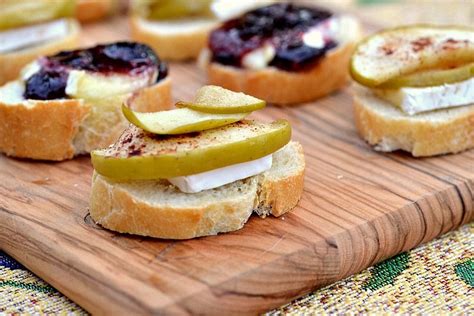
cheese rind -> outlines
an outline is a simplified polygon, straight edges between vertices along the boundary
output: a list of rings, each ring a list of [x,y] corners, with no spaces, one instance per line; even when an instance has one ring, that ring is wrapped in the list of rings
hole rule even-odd
[[[272,165],[272,155],[267,155],[267,156],[251,161],[232,165],[201,173],[188,176],[176,177],[167,180],[177,187],[183,192],[188,193],[195,193],[210,189],[216,188],[235,181],[257,175],[270,169]]]
[[[472,78],[461,82],[430,87],[423,87],[419,88],[409,87],[398,89],[373,89],[374,93],[381,98],[386,100],[395,105],[409,115],[414,115],[418,113],[459,106],[474,103],[474,78]]]

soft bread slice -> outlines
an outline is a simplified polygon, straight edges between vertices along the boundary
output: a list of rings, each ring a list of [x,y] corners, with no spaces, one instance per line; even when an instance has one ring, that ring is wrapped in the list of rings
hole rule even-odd
[[[474,147],[474,104],[449,109],[427,112],[409,116],[389,103],[375,96],[371,90],[356,84],[353,91],[354,95],[354,106],[355,122],[360,135],[377,150],[387,152],[401,149],[410,152],[414,157],[429,156],[451,153],[456,153]]]
[[[209,32],[218,25],[218,21],[212,18],[190,19],[182,19],[175,21],[149,21],[138,16],[131,16],[130,21],[131,34],[133,40],[147,44],[159,55],[161,59],[168,60],[183,60],[195,58],[198,56],[202,48],[206,46]]]
[[[76,48],[79,44],[79,37],[80,29],[79,24],[74,20],[70,19],[68,20],[69,28],[69,32],[67,36],[54,41],[49,41],[42,44],[12,52],[3,54],[0,54],[0,85],[17,78],[22,68],[26,65],[40,56],[49,55],[62,50],[66,50]]]
[[[121,104],[130,94],[121,95],[108,98],[91,103],[87,103],[80,99],[71,99],[40,101],[23,99],[24,83],[17,81],[13,81],[0,88],[0,151],[8,155],[18,157],[58,161],[71,158],[76,155],[87,153],[93,149],[107,146],[115,141],[129,124],[121,113]],[[136,93],[137,102],[133,105],[136,111],[158,111],[171,106],[170,79],[167,78],[154,85],[143,89]],[[101,111],[104,115],[91,115],[92,111]]]
[[[116,5],[116,1],[108,0],[77,0],[77,4],[75,12],[76,17],[79,21],[84,22],[89,22],[98,20],[103,18],[112,12],[114,8],[114,5]]]
[[[10,156],[34,158],[36,159],[59,160],[70,158],[74,155],[75,151],[72,140],[77,133],[81,123],[90,111],[89,105],[85,104],[80,100],[76,100],[24,101],[16,102],[16,94],[21,94],[24,88],[22,82],[14,81],[0,88],[0,123],[0,150]],[[9,104],[8,97],[12,99]]]
[[[338,38],[339,44],[336,48],[330,51],[311,69],[307,71],[294,72],[284,71],[271,66],[261,70],[250,70],[224,65],[214,62],[210,62],[210,53],[206,48],[200,58],[200,64],[206,70],[209,84],[218,85],[231,90],[245,93],[275,104],[295,104],[310,101],[326,95],[342,87],[347,83],[349,76],[348,70],[350,57],[362,32],[359,22],[350,16],[342,16],[340,20],[341,25]]]
[[[305,161],[302,146],[296,142],[291,142],[274,154],[272,168],[263,174],[234,182],[218,188],[190,194],[182,192],[165,180],[117,181],[102,176],[96,173],[93,174],[90,208],[90,215],[99,224],[106,228],[123,233],[171,239],[186,239],[238,230],[246,223],[253,211],[264,217],[269,214],[279,216],[294,208],[302,195],[304,178]]]

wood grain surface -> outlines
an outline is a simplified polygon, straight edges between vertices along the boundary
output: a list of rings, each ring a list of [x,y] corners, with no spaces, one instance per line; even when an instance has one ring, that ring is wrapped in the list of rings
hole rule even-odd
[[[294,138],[302,143],[305,149],[307,165],[304,194],[298,207],[284,217],[263,219],[253,216],[241,231],[186,241],[168,241],[117,234],[95,225],[88,215],[88,201],[92,168],[87,157],[59,163],[37,162],[0,157],[0,247],[46,281],[89,311],[98,314],[255,314],[281,305],[316,288],[343,278],[398,253],[412,248],[474,219],[474,151],[426,159],[414,159],[403,153],[381,154],[374,151],[357,136],[352,120],[351,96],[348,88],[316,102],[292,108],[269,106],[255,116],[264,120],[280,118],[288,119],[293,126]],[[197,88],[206,83],[203,74],[191,63],[170,65],[175,99],[189,99]],[[117,19],[104,24],[88,25],[84,30],[84,45],[128,37],[127,24]]]

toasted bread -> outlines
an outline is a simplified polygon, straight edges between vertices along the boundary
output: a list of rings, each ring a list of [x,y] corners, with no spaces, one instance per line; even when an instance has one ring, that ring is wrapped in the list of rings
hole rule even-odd
[[[291,142],[273,155],[273,164],[270,170],[259,175],[225,185],[218,188],[190,194],[182,192],[165,180],[116,181],[95,173],[93,177],[90,207],[91,217],[102,226],[119,232],[171,239],[186,239],[238,230],[246,223],[253,211],[263,217],[269,215],[280,216],[293,208],[299,200],[303,191],[305,161],[302,147],[299,143]]]
[[[451,153],[456,153],[474,147],[474,104],[411,115],[405,113],[396,107],[376,96],[370,89],[357,85],[353,88],[354,98],[354,104],[355,122],[360,135],[377,150],[387,152],[401,149],[410,152],[414,157],[429,156]]]
[[[190,19],[184,19],[173,21],[149,21],[138,16],[132,16],[130,19],[130,24],[132,39],[146,44],[153,48],[162,59],[169,60],[183,60],[196,58],[199,54],[201,50],[206,44],[210,30],[218,25],[218,21],[212,18]]]
[[[126,127],[128,123],[121,113],[121,104],[131,94],[125,94],[97,100],[93,103],[78,99],[71,99],[40,101],[23,99],[24,84],[19,81],[14,81],[0,88],[0,151],[10,156],[57,161],[71,158],[77,155],[87,153],[93,149],[106,146],[114,142]],[[171,80],[167,78],[154,85],[143,89],[137,92],[137,99],[142,100],[136,104],[136,111],[156,111],[171,107]],[[103,113],[99,115],[91,115],[102,109]]]
[[[110,14],[114,7],[114,1],[110,0],[77,0],[77,4],[75,12],[76,17],[79,21],[84,22],[90,22],[98,20],[103,18]]]

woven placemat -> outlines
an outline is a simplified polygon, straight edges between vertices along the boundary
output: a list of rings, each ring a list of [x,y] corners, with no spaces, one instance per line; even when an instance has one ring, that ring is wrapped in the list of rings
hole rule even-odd
[[[319,290],[269,313],[269,315],[286,314],[290,315],[336,313],[451,313],[474,314],[474,222],[411,251],[400,254],[358,274]],[[59,314],[87,314],[84,310],[30,272],[24,267],[4,253],[0,251],[0,312],[8,314]]]

